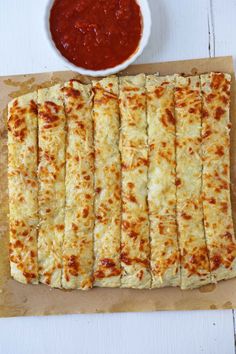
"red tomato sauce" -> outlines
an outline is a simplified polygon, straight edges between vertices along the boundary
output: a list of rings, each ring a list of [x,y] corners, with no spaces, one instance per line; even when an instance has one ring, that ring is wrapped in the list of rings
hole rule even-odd
[[[55,0],[50,12],[50,29],[53,41],[62,55],[75,65],[88,69],[95,70],[100,70],[110,68],[122,63],[132,55],[136,50],[139,44],[142,32],[142,18],[140,8],[135,0]]]

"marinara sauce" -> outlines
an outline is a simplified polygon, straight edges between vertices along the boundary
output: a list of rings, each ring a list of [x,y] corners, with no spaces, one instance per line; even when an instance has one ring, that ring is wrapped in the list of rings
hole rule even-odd
[[[142,17],[139,5],[133,0],[55,0],[50,12],[50,29],[53,41],[62,55],[75,65],[88,69],[95,70],[100,70],[110,68],[122,63],[132,55],[138,47],[142,32]]]

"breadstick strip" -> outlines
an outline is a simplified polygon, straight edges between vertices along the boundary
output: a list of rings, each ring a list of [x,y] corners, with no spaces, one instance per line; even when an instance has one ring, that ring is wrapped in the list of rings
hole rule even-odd
[[[120,145],[122,161],[122,221],[121,244],[121,262],[122,270],[121,287],[142,288],[149,288],[151,285],[151,277],[149,269],[150,257],[149,226],[147,200],[148,151],[147,144],[146,100],[145,83],[146,79],[144,73],[140,75],[120,78],[120,101],[121,123],[121,136]]]
[[[154,74],[147,77],[146,89],[147,87],[147,110],[148,130],[149,152],[148,187],[149,218],[150,222],[151,258],[152,284],[153,288],[159,287],[180,285],[180,275],[179,254],[177,236],[176,211],[176,179],[175,132],[174,103],[174,76],[158,77]]]
[[[179,244],[181,256],[181,288],[184,289],[198,287],[210,282],[209,262],[203,223],[203,211],[201,195],[202,189],[202,169],[201,146],[201,107],[200,80],[198,76],[188,77],[182,77],[180,76],[176,78],[175,95],[176,138],[177,180],[177,219],[179,238]]]
[[[119,287],[121,274],[120,263],[120,236],[121,214],[121,166],[119,148],[119,116],[118,93],[118,77],[112,76],[93,83],[94,97],[94,102],[93,113],[95,132],[94,136],[95,152],[95,211],[94,248],[95,263],[94,266],[94,285],[101,287]]]
[[[215,281],[232,278],[236,276],[236,244],[231,210],[230,189],[230,155],[229,151],[230,141],[229,133],[230,127],[229,117],[230,97],[230,86],[231,78],[229,74],[217,73],[210,73],[205,75],[201,75],[201,82],[203,102],[202,134],[203,142],[203,201],[204,221],[207,243],[210,259],[211,272]]]
[[[94,163],[93,136],[92,107],[92,98],[91,85],[84,85],[75,80],[72,80],[65,83],[63,90],[64,102],[67,121],[66,160],[66,175],[65,179],[66,197],[65,222],[65,232],[62,251],[63,259],[62,286],[67,289],[87,289],[92,287],[93,255],[94,199],[93,179]]]
[[[12,277],[19,282],[37,284],[38,280],[37,245],[38,204],[37,162],[37,91],[17,98],[11,101],[8,106],[8,165],[9,199],[10,253],[10,265]]]
[[[38,90],[38,113],[39,137],[38,135],[39,153],[38,180],[39,180],[39,211],[40,221],[38,239],[38,248],[39,278],[40,282],[55,287],[61,287],[62,261],[62,244],[64,235],[65,199],[65,118],[63,103],[63,99],[60,84],[52,87]]]

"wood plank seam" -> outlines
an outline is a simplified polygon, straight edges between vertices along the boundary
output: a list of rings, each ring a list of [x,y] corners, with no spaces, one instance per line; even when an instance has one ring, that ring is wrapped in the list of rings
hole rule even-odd
[[[208,12],[207,17],[208,21],[208,43],[209,57],[215,57],[215,28],[214,17],[213,4],[213,0],[208,0]]]
[[[236,354],[236,329],[235,314],[235,310],[232,310],[233,322],[234,336],[234,340],[235,354]]]

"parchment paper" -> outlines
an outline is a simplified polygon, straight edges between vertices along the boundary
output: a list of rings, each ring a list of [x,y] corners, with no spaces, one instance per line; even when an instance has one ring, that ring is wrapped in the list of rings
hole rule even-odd
[[[89,78],[83,78],[74,72],[66,71],[4,77],[0,77],[0,317],[82,313],[118,312],[141,311],[172,310],[213,309],[236,308],[236,279],[221,282],[216,285],[208,285],[199,289],[183,291],[176,288],[168,288],[149,290],[109,289],[96,288],[88,291],[73,290],[69,291],[50,288],[44,285],[23,285],[10,278],[8,255],[8,217],[7,164],[7,131],[6,127],[7,111],[6,106],[10,99],[44,86],[49,86],[76,77],[88,82]],[[235,82],[233,68],[233,62],[231,57],[220,57],[212,59],[204,59],[131,66],[122,74],[134,74],[142,72],[149,73],[159,72],[161,75],[177,73],[190,74],[199,74],[212,71],[227,72],[233,74],[231,109],[231,120],[232,124],[231,137],[231,192],[234,220],[236,220],[236,127]]]

